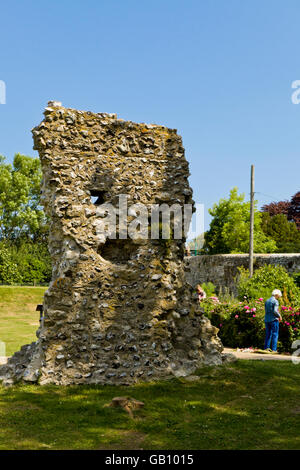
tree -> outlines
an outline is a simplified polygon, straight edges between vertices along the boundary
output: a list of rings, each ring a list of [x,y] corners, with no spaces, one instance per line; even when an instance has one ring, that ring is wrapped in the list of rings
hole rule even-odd
[[[44,238],[47,237],[48,230],[46,217],[40,205],[40,186],[42,177],[39,158],[37,159],[19,154],[16,154],[13,161],[13,166],[5,163],[5,158],[0,155],[0,239],[14,241],[25,236],[34,239]]]
[[[249,249],[250,213],[250,202],[244,202],[245,194],[238,194],[238,190],[235,186],[230,192],[230,197],[227,199],[221,199],[218,204],[214,204],[213,208],[208,211],[213,218],[211,222],[209,231],[205,233],[205,242],[203,252],[210,254],[227,253],[247,253]],[[265,253],[276,252],[276,242],[264,234],[261,227],[261,213],[257,211],[257,201],[255,201],[254,226],[254,251],[257,253]]]
[[[292,197],[288,212],[288,219],[295,222],[298,230],[300,230],[300,191],[299,191]]]
[[[272,216],[267,211],[262,214],[262,229],[266,236],[270,237],[276,242],[277,248],[277,252],[282,253],[300,253],[300,231],[298,231],[295,222],[288,220],[287,215],[283,214],[279,214]]]
[[[269,204],[262,206],[261,211],[264,213],[269,213],[271,217],[276,215],[281,214],[287,215],[288,220],[295,222],[298,230],[300,230],[300,190],[291,199],[291,201],[285,201],[273,202]]]
[[[287,201],[272,202],[263,206],[262,205],[261,211],[265,213],[269,213],[271,217],[279,214],[283,214],[288,215],[288,213],[290,205],[290,201],[285,200]]]
[[[204,242],[204,233],[202,233],[199,235],[187,244],[190,249],[191,250],[195,250],[199,251],[202,249]]]
[[[0,283],[9,285],[23,281],[17,265],[13,260],[10,249],[0,245]]]
[[[13,165],[6,164],[4,157],[0,157],[0,282],[7,284],[19,283],[48,282],[51,278],[51,261],[47,246],[48,242],[48,228],[47,219],[40,204],[40,187],[42,174],[39,160],[24,155],[16,154],[13,161]]]

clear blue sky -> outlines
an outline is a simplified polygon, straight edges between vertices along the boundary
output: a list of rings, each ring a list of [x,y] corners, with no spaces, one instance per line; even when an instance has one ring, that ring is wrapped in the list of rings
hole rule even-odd
[[[55,99],[62,102],[64,106],[99,112],[115,112],[122,118],[135,121],[162,124],[177,129],[182,136],[191,172],[190,182],[194,191],[194,199],[207,209],[237,185],[241,192],[249,193],[250,164],[256,165],[256,191],[269,195],[256,194],[260,205],[274,200],[288,199],[300,189],[299,179],[300,171],[300,106],[291,103],[292,82],[300,78],[299,40],[300,0],[153,0],[146,2],[139,0],[55,0],[48,2],[33,0],[15,1],[1,3],[0,50],[0,80],[5,81],[7,89],[7,103],[0,106],[0,153],[11,161],[16,152],[37,156],[32,149],[31,129],[42,120],[42,112],[48,100]],[[205,221],[206,229],[210,219],[207,214]]]

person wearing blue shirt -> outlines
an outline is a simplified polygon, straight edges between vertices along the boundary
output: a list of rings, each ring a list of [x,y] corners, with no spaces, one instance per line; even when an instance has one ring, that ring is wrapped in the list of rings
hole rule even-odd
[[[279,305],[278,299],[283,295],[279,289],[274,289],[272,295],[265,303],[265,317],[264,319],[265,323],[266,333],[264,349],[266,350],[270,350],[270,346],[272,346],[272,352],[277,352],[277,346],[279,331],[279,320],[282,319],[278,309]]]

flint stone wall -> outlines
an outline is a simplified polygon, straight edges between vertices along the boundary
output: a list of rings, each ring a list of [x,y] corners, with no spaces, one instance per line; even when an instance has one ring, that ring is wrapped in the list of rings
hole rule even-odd
[[[236,294],[236,279],[239,272],[238,267],[242,266],[248,269],[249,263],[249,256],[246,254],[227,254],[223,255],[211,255],[191,256],[185,258],[185,273],[186,279],[193,287],[204,282],[211,282],[215,284],[218,290],[225,287],[231,292]],[[282,266],[290,273],[300,272],[300,254],[256,254],[254,257],[254,271],[266,264],[270,264]]]
[[[146,205],[166,203],[193,204],[191,189],[188,182],[189,171],[181,139],[176,130],[156,125],[137,124],[119,119],[113,114],[95,113],[66,109],[56,102],[50,102],[45,111],[45,120],[33,130],[35,147],[39,152],[43,171],[42,199],[46,213],[51,218],[49,244],[53,268],[51,284],[44,297],[44,321],[37,333],[38,341],[16,353],[0,373],[6,382],[18,380],[37,381],[41,384],[78,384],[83,383],[128,384],[142,380],[151,380],[169,375],[188,375],[203,364],[222,364],[222,346],[217,334],[217,329],[203,316],[196,298],[192,298],[192,290],[184,277],[184,239],[172,240],[167,244],[163,240],[127,239],[110,240],[98,231],[101,217],[91,197],[98,196],[98,204],[106,202],[117,206],[119,194],[128,194],[128,205],[139,202]]]

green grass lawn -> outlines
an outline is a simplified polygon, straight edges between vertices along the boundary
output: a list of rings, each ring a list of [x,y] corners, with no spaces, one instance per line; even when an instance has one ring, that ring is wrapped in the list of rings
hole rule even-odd
[[[234,364],[213,368],[199,369],[199,381],[193,382],[183,379],[174,379],[164,382],[138,385],[129,387],[95,386],[77,386],[67,387],[20,385],[9,388],[0,387],[0,450],[9,449],[151,449],[300,449],[300,366],[288,361],[250,361],[242,360]],[[7,342],[7,355],[11,354],[23,345],[35,340],[35,333],[38,326],[39,313],[35,311],[36,305],[42,302],[45,287],[0,287],[0,340]],[[131,419],[123,409],[102,407],[114,397],[123,395],[132,397],[145,402],[145,407],[135,413],[135,419]]]
[[[35,333],[39,325],[39,312],[36,312],[36,305],[42,303],[43,299],[43,295],[47,287],[15,287],[17,286],[6,287],[0,286],[0,341],[6,342],[6,356],[12,355],[15,351],[19,350],[22,345],[30,343],[37,340]]]
[[[67,387],[23,385],[10,388],[0,388],[0,449],[103,449],[107,450],[134,449],[300,449],[300,366],[290,362],[272,361],[243,361],[220,367],[207,367],[199,371],[199,380],[195,382],[175,378],[165,382],[144,384],[128,387],[96,386],[75,386]],[[144,401],[145,407],[135,413],[135,419],[131,419],[124,410],[116,408],[104,408],[104,404],[109,403],[114,396],[129,396]]]

